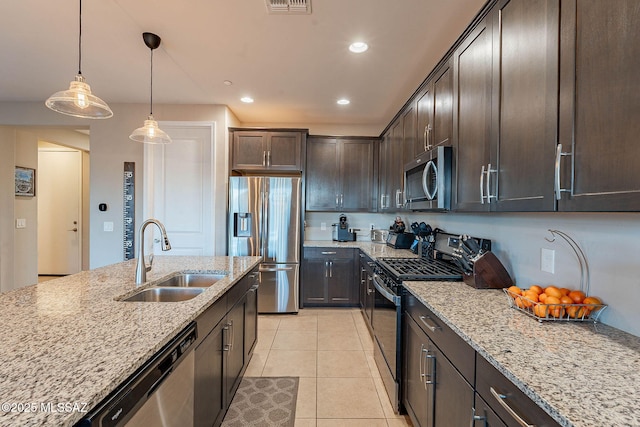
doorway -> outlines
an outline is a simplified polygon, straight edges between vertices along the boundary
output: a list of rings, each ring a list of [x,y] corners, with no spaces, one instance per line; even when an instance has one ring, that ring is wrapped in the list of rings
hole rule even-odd
[[[38,218],[38,276],[58,276],[78,273],[82,270],[83,262],[83,163],[84,153],[80,150],[59,145],[40,141],[38,148],[37,200]]]

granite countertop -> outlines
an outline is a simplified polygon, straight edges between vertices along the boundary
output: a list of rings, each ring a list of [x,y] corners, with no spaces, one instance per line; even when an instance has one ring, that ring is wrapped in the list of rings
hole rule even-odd
[[[476,290],[461,282],[412,282],[404,282],[404,286],[477,351],[563,426],[585,427],[590,426],[640,426],[640,338],[603,324],[556,322],[551,321],[542,323],[508,306],[507,298],[501,290]]]
[[[228,272],[227,276],[191,300],[173,303],[122,302],[115,299],[134,293],[137,289],[134,283],[136,259],[129,261],[75,274],[13,291],[0,295],[0,405],[0,426],[71,426],[83,417],[84,413],[102,400],[165,344],[212,304],[249,271],[260,263],[261,257],[212,257],[156,256],[153,268],[147,275],[146,287],[175,272]]]
[[[417,258],[417,255],[407,249],[395,249],[390,247],[383,243],[375,243],[368,241],[338,242],[336,241],[321,241],[304,241],[304,247],[325,247],[348,248],[356,248],[360,249],[372,258],[390,257],[399,258]]]

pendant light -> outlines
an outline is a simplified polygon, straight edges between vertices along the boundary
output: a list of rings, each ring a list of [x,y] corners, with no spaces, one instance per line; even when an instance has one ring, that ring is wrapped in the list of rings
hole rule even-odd
[[[130,137],[131,140],[144,143],[155,144],[167,144],[172,142],[168,134],[158,128],[158,125],[153,116],[153,50],[159,47],[161,42],[161,38],[155,34],[146,32],[143,35],[144,42],[148,48],[149,47],[151,54],[151,79],[150,102],[150,113],[148,117],[144,122],[143,127],[134,130]]]
[[[82,0],[79,0],[80,5],[79,10],[78,73],[71,82],[68,90],[56,92],[46,100],[45,105],[52,110],[64,114],[81,118],[100,119],[105,119],[113,116],[113,112],[104,101],[91,93],[90,86],[86,83],[81,71],[81,53],[82,21]]]

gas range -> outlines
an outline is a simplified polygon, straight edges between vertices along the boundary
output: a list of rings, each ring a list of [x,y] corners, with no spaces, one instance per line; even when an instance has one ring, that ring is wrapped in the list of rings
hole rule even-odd
[[[378,265],[392,278],[397,282],[414,280],[417,281],[423,280],[444,281],[462,281],[462,270],[457,266],[446,261],[425,257],[420,258],[384,258],[378,259]]]

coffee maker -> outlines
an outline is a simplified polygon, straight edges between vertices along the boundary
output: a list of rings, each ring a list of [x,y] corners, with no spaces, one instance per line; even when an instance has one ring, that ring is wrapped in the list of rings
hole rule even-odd
[[[333,241],[347,242],[348,241],[356,241],[356,232],[359,229],[350,229],[348,226],[347,217],[343,214],[339,216],[339,222],[332,224],[333,230]]]

